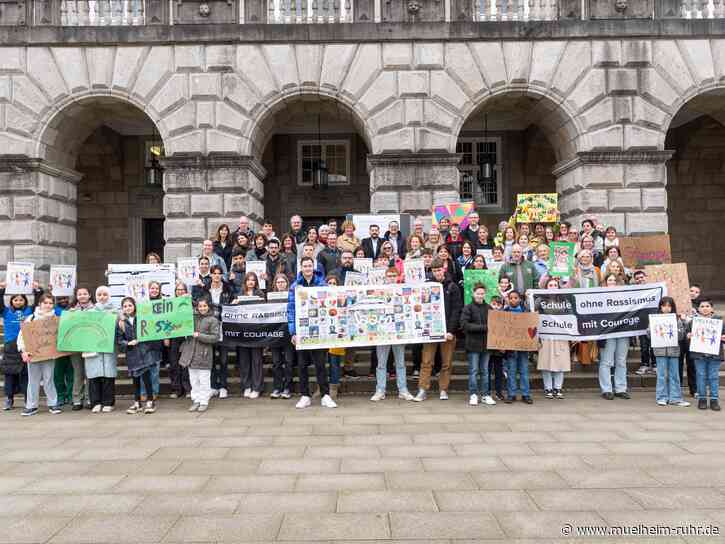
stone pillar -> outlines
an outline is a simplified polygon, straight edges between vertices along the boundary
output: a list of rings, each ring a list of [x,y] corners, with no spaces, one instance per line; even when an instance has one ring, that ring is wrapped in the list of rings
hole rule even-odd
[[[0,269],[4,269],[7,261],[20,261],[33,262],[36,266],[36,279],[43,284],[48,282],[50,264],[77,264],[76,235],[77,213],[77,186],[82,177],[79,172],[53,166],[43,160],[17,156],[0,156]]]
[[[666,163],[672,155],[672,151],[646,151],[579,152],[573,160],[557,165],[553,173],[557,176],[557,188],[562,219],[569,221],[578,228],[584,218],[595,218],[606,225],[614,225],[619,233],[632,235],[650,233],[668,232],[666,180]]]
[[[368,156],[367,165],[370,178],[371,213],[406,213],[416,216],[430,216],[432,205],[456,202],[460,201],[459,184],[459,171],[457,167],[461,155],[450,153],[422,152],[420,153],[388,153]]]
[[[255,158],[234,154],[221,153],[208,155],[194,154],[175,154],[163,160],[164,177],[165,248],[165,261],[175,262],[177,258],[200,254],[202,240],[214,235],[218,226],[226,222],[233,232],[241,215],[248,215],[253,228],[257,230],[264,216],[263,194],[264,190],[262,181],[266,176],[266,171]]]

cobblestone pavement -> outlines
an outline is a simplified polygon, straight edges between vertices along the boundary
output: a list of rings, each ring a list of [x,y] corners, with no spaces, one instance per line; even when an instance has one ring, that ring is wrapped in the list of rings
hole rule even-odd
[[[390,399],[375,405],[362,397],[343,397],[337,410],[314,408],[297,412],[291,401],[217,399],[205,414],[188,414],[186,401],[161,400],[157,414],[128,416],[124,399],[112,414],[70,413],[21,418],[18,410],[0,414],[0,542],[107,543],[402,541],[442,543],[524,539],[543,543],[575,535],[585,527],[640,527],[640,532],[659,525],[725,528],[725,416],[690,408],[656,407],[653,392],[637,393],[632,400],[605,401],[592,392],[579,392],[564,400],[537,399],[532,407],[523,404],[469,407],[462,396],[416,404]],[[701,540],[691,537],[657,538],[658,542],[693,542]]]

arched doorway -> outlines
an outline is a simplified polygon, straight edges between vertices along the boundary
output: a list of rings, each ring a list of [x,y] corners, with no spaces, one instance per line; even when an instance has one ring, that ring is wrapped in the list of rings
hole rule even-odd
[[[306,223],[318,223],[331,217],[343,217],[347,213],[367,213],[370,208],[370,183],[365,161],[370,150],[362,122],[350,108],[338,100],[320,95],[297,95],[276,103],[259,122],[253,137],[253,148],[268,173],[264,183],[264,202],[265,218],[284,231],[292,214],[301,214]],[[314,172],[321,159],[325,162],[328,172],[328,188],[315,188],[313,181]]]
[[[690,282],[701,284],[708,294],[725,295],[725,276],[721,273],[725,262],[725,238],[721,237],[723,211],[725,211],[725,89],[708,92],[694,97],[681,108],[672,119],[665,139],[665,149],[674,152],[667,166],[667,207],[673,262],[687,262]]]
[[[163,143],[155,125],[146,113],[131,103],[112,97],[92,97],[72,103],[55,115],[46,128],[41,139],[41,155],[49,162],[77,171],[82,177],[77,187],[77,216],[75,246],[77,253],[78,277],[79,283],[94,285],[103,284],[107,265],[113,262],[142,262],[144,255],[153,250],[163,257],[164,239],[164,224],[162,180],[150,167],[155,157],[163,156]]]
[[[460,130],[455,151],[461,154],[459,169],[461,173],[460,196],[462,201],[475,201],[477,210],[481,216],[481,222],[490,227],[495,227],[499,221],[508,219],[515,208],[516,193],[549,193],[557,191],[556,178],[553,172],[557,163],[575,154],[575,143],[570,138],[570,118],[548,98],[534,93],[506,92],[488,98],[469,114]],[[487,177],[480,175],[481,165],[486,162],[491,165],[491,174]]]

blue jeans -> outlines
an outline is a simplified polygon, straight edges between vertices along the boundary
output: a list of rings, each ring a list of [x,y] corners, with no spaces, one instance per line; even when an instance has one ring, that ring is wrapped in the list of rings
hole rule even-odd
[[[487,350],[480,352],[467,352],[467,357],[469,365],[469,377],[468,381],[469,395],[477,395],[481,396],[488,395],[489,387],[489,362],[490,354]]]
[[[709,385],[710,393],[710,399],[714,400],[718,400],[719,396],[719,369],[721,361],[718,357],[698,356],[695,360],[697,387],[698,399],[707,399],[707,388]]]
[[[528,365],[528,352],[509,352],[506,356],[507,380],[508,397],[515,397],[517,393],[517,387],[516,374],[519,373],[519,378],[518,389],[522,397],[528,397],[530,394],[529,388]]]
[[[340,381],[341,369],[343,358],[343,356],[337,355],[333,355],[328,353],[329,361],[329,383],[332,385],[339,385]]]
[[[151,384],[153,392],[153,396],[158,396],[159,392],[160,384],[160,362],[150,367]],[[143,380],[141,382],[141,395],[148,397]]]
[[[657,370],[656,395],[656,401],[665,401],[670,403],[674,403],[682,401],[682,396],[679,372],[679,357],[670,357],[656,356]]]
[[[612,393],[611,367],[615,366],[614,379],[614,393],[622,393],[627,391],[627,375],[626,360],[629,347],[629,338],[610,338],[605,340],[605,344],[600,354],[599,373],[599,382],[602,393]]]
[[[390,350],[392,348],[395,365],[397,386],[399,394],[408,391],[407,385],[405,361],[404,360],[404,352],[405,346],[400,343],[395,345],[380,345],[376,346],[376,351],[378,364],[376,370],[376,391],[385,392],[387,381],[387,362]]]

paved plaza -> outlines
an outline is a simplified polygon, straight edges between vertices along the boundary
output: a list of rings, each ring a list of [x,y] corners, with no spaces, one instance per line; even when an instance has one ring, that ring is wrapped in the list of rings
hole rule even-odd
[[[0,543],[88,543],[335,542],[350,541],[450,543],[526,539],[536,543],[559,540],[568,529],[573,537],[581,527],[665,526],[725,527],[725,418],[718,412],[655,406],[653,392],[636,393],[632,400],[605,401],[593,392],[577,392],[562,402],[537,398],[533,407],[520,404],[470,408],[462,395],[415,404],[390,399],[375,405],[363,397],[341,397],[339,410],[310,409],[297,412],[290,401],[218,399],[206,414],[188,414],[186,401],[161,400],[157,414],[129,416],[123,411],[128,401],[122,400],[113,414],[70,413],[21,418],[18,411],[0,414],[0,512]],[[657,542],[723,542],[723,538],[657,538]]]

